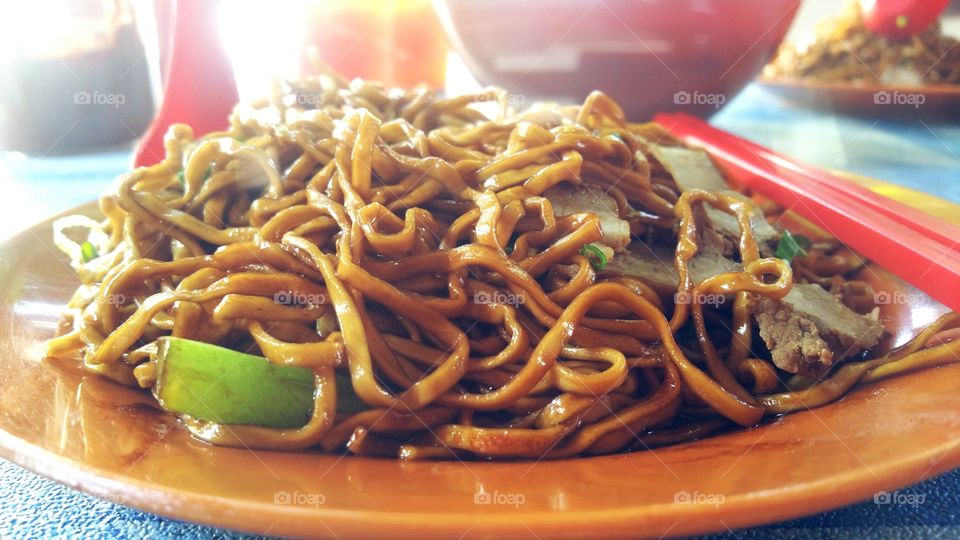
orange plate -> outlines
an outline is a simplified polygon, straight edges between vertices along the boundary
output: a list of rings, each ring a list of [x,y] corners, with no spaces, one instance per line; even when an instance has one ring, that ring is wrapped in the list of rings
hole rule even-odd
[[[840,112],[877,118],[942,118],[946,115],[960,114],[960,85],[946,84],[936,84],[920,86],[902,86],[877,84],[858,86],[854,84],[814,82],[794,80],[778,80],[762,77],[757,80],[762,87],[792,105],[831,112]]]
[[[678,535],[745,527],[811,514],[872,497],[880,490],[893,490],[960,466],[960,364],[916,373],[861,388],[835,404],[771,420],[761,427],[737,431],[683,445],[637,453],[547,462],[412,462],[310,453],[257,452],[209,446],[192,439],[170,416],[152,408],[146,394],[58,369],[42,361],[43,342],[54,333],[59,321],[59,310],[77,284],[73,272],[51,243],[51,225],[47,220],[0,246],[0,280],[4,283],[0,317],[0,455],[50,478],[104,498],[165,516],[251,532],[287,535],[355,537],[511,536],[530,533],[550,537]],[[881,269],[865,273],[911,303],[883,305],[882,316],[899,344],[946,309],[914,290],[897,282]],[[920,194],[882,184],[900,200],[917,201]],[[943,202],[942,210],[960,217],[959,208]]]

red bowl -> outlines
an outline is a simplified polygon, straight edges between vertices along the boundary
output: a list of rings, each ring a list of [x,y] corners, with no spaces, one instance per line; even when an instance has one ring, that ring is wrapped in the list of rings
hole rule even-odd
[[[435,0],[435,5],[448,36],[480,83],[499,85],[515,93],[514,102],[542,99],[570,102],[582,100],[591,90],[600,89],[619,101],[631,119],[643,120],[660,111],[681,111],[707,117],[731,100],[769,61],[792,21],[801,0],[598,0],[594,2],[579,0]]]

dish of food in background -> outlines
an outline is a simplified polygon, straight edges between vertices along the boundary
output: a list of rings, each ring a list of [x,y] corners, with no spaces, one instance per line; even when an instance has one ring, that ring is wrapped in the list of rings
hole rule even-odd
[[[790,102],[807,107],[866,114],[876,117],[903,116],[934,116],[960,111],[960,48],[957,40],[942,33],[938,17],[946,6],[946,1],[894,0],[877,0],[870,2],[849,0],[840,15],[821,22],[814,33],[804,42],[783,44],[774,60],[764,68],[760,81],[763,86]]]

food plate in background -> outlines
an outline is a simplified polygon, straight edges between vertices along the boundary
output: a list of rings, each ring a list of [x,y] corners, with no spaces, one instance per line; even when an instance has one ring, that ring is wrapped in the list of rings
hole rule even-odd
[[[5,283],[0,306],[0,456],[64,484],[109,500],[172,518],[259,533],[280,535],[349,537],[383,535],[399,538],[509,536],[526,529],[541,537],[682,535],[747,527],[824,511],[903,487],[960,466],[960,364],[897,377],[857,389],[836,403],[770,420],[760,427],[734,431],[686,444],[640,452],[554,461],[469,462],[410,462],[354,456],[256,451],[210,446],[191,438],[172,415],[156,410],[146,394],[52,366],[42,360],[44,341],[57,330],[61,308],[77,285],[74,272],[53,245],[50,219],[0,245],[0,275]],[[947,309],[877,267],[860,276],[900,300],[880,307],[894,342],[903,342]],[[883,182],[861,180],[867,187],[957,223],[960,219],[960,206]],[[78,210],[94,216],[97,207],[92,202]]]
[[[872,118],[900,118],[951,119],[960,113],[960,85],[938,84],[920,86],[864,85],[773,79],[762,77],[756,80],[762,88],[772,93],[786,104],[796,107],[865,116]]]

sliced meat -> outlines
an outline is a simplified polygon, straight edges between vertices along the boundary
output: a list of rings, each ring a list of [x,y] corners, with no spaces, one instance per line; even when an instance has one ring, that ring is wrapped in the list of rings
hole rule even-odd
[[[882,336],[883,328],[875,319],[855,313],[840,302],[831,294],[817,284],[795,284],[789,293],[781,300],[772,300],[754,294],[751,306],[759,328],[760,335],[771,352],[774,364],[786,372],[816,374],[821,373],[840,360],[874,346]]]
[[[600,220],[600,226],[603,236],[600,242],[610,247],[615,251],[621,251],[631,242],[630,223],[620,218],[618,205],[615,199],[600,188],[587,185],[575,185],[567,183],[562,183],[547,190],[542,194],[553,204],[554,214],[558,217],[581,213],[589,213],[596,214]]]
[[[674,252],[666,248],[658,247],[652,248],[640,242],[634,242],[629,249],[617,254],[608,265],[605,272],[621,275],[637,277],[649,285],[660,295],[667,296],[676,292],[679,278],[674,266]],[[698,253],[688,264],[691,279],[695,284],[715,275],[726,272],[735,272],[741,269],[739,264],[716,253]]]
[[[731,190],[705,151],[697,149],[651,145],[650,152],[654,157],[671,175],[678,186],[683,191],[698,189],[730,195],[746,200],[743,195]],[[700,244],[705,251],[717,251],[727,256],[733,255],[739,243],[739,226],[735,217],[709,205],[704,205],[696,212],[700,234]],[[773,254],[779,234],[766,220],[761,210],[755,207],[753,217],[751,221],[752,229],[762,255],[769,256]]]
[[[705,204],[697,213],[698,227],[700,243],[704,250],[715,251],[729,256],[738,251],[740,235],[739,223],[735,217],[709,205]],[[761,255],[768,257],[774,254],[780,233],[769,224],[760,209],[754,205],[754,210],[751,220],[751,226],[754,237]],[[729,191],[724,194],[733,194],[742,197],[739,193]]]
[[[651,144],[648,150],[672,177],[682,191],[697,189],[713,192],[726,191],[729,187],[705,151],[680,146],[674,147]]]

